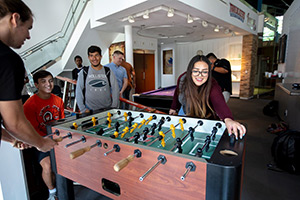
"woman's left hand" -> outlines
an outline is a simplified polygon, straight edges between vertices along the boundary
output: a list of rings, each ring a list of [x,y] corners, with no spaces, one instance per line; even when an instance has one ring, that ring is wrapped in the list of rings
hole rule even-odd
[[[239,136],[241,140],[246,133],[246,129],[244,125],[240,124],[240,123],[229,118],[226,118],[224,121],[227,128],[228,132],[229,135],[234,134],[237,140]]]

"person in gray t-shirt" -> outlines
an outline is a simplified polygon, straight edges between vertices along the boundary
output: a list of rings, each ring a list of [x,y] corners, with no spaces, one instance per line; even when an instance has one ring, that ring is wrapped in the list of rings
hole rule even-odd
[[[84,82],[84,76],[85,70],[81,70],[78,75],[76,91],[76,98],[77,104],[81,112],[88,112],[91,110],[95,110],[111,108],[117,108],[119,105],[119,88],[117,80],[114,74],[110,69],[110,75],[106,75],[106,71],[102,65],[100,64],[102,56],[101,55],[101,49],[96,46],[90,46],[88,49],[88,58],[91,64],[88,68],[88,73],[87,74],[85,83]],[[85,90],[85,94],[83,94],[84,84],[85,84]],[[110,82],[108,79],[109,76]]]

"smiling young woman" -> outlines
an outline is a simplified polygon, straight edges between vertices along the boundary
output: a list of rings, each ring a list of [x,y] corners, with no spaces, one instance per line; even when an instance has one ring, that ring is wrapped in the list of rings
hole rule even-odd
[[[204,56],[197,55],[192,58],[187,67],[187,71],[178,78],[177,87],[177,91],[175,91],[172,106],[172,111],[181,108],[180,109],[177,115],[184,115],[194,117],[210,119],[214,119],[223,120],[225,123],[229,134],[234,133],[236,137],[242,138],[246,131],[245,127],[241,124],[233,120],[232,114],[226,103],[221,91],[221,89],[216,80],[212,78],[211,72],[211,68],[209,60]],[[237,134],[239,130],[240,134]]]

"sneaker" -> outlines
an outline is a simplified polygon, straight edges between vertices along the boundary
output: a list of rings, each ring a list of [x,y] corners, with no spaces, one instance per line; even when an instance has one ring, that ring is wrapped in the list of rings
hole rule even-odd
[[[49,196],[48,200],[57,200],[57,198],[56,193],[50,193]]]

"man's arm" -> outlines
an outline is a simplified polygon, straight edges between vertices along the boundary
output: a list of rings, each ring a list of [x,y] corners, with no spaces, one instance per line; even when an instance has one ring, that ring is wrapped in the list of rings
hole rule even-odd
[[[1,127],[2,135],[2,136],[1,140],[4,141],[11,143],[13,143],[16,139],[13,137],[8,133],[7,132],[6,130]]]
[[[228,73],[228,70],[224,69],[226,68],[220,67],[214,67],[213,70],[219,73],[225,74]]]
[[[84,83],[83,77],[84,69],[82,69],[79,74],[78,77],[76,87],[76,97],[75,95],[76,101],[80,111],[83,112],[85,112],[86,108],[84,103],[83,100],[84,99],[83,92],[84,85],[83,81]]]
[[[120,96],[123,97],[121,96],[127,87],[128,85],[128,79],[127,78],[123,78],[123,84],[122,88],[120,92]]]
[[[136,76],[134,68],[132,66],[132,74],[131,72],[132,76],[133,84],[132,82],[133,88],[136,88]]]
[[[32,126],[26,118],[24,114],[21,100],[15,100],[11,101],[0,101],[0,111],[3,119],[4,125],[8,132],[14,137],[30,145],[34,146],[40,150],[41,151],[46,152],[52,149],[56,143],[52,139],[48,138],[44,138],[39,135]]]
[[[217,72],[220,73],[224,74],[229,73],[230,65],[229,61],[225,60],[226,59],[223,59],[216,61],[218,63],[213,63],[217,65],[212,65],[212,69]]]
[[[118,108],[119,106],[119,102],[120,92],[117,80],[112,70],[110,71],[111,75],[110,73],[111,88],[112,102],[112,103],[111,107],[114,108]]]

